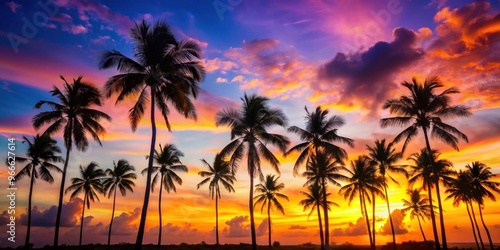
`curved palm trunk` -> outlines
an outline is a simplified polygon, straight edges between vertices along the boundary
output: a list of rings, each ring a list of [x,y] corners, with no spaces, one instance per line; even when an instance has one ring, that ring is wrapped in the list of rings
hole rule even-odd
[[[329,245],[330,241],[329,236],[329,226],[328,207],[326,189],[326,184],[324,179],[322,180],[323,192],[323,203],[324,217],[325,223],[324,240],[325,248],[328,249],[329,249]]]
[[[112,210],[111,222],[110,223],[108,235],[108,247],[110,244],[111,234],[114,217],[115,209],[116,194],[116,190],[117,191],[115,187],[114,194]]]
[[[316,205],[317,209],[318,218],[319,226],[320,239],[321,249],[325,250],[324,240],[323,229],[321,216],[320,212],[320,208],[319,204]]]
[[[491,238],[490,233],[484,221],[482,213],[481,205],[478,203],[479,210],[481,221],[488,237],[489,242],[490,244],[491,250],[495,249],[494,248],[493,243]],[[472,207],[472,204],[471,205]]]
[[[436,250],[440,250],[441,248],[439,241],[439,239],[437,229],[435,218],[433,202],[431,185],[428,182],[427,187],[429,199],[429,203],[431,208],[431,223],[433,228],[433,232],[436,249]]]
[[[216,221],[216,245],[219,246],[219,240],[218,223],[218,195],[216,195],[215,199]]]
[[[420,222],[419,216],[417,216],[418,224],[419,222],[419,227],[423,237],[425,243],[427,241],[423,230],[421,224],[421,220]]]
[[[388,212],[388,216],[391,228],[392,235],[393,241],[393,249],[396,250],[397,248],[395,234],[392,217],[389,202],[389,198],[385,181],[385,175],[384,177],[384,192],[385,192],[387,208]],[[422,231],[422,228],[420,224],[420,219],[419,221],[420,228]],[[424,242],[425,240],[425,235],[424,237]],[[418,219],[418,216],[417,217]],[[422,232],[423,234],[423,231]]]
[[[30,183],[30,187],[28,205],[28,216],[27,233],[25,243],[25,248],[28,249],[29,249],[30,234],[31,224],[31,216],[32,198],[33,186],[34,184],[35,166],[32,166],[32,170]]]
[[[66,156],[62,172],[61,182],[59,196],[58,207],[57,211],[55,228],[54,241],[54,247],[57,248],[58,246],[58,238],[59,234],[60,220],[62,209],[62,205],[64,194],[64,189],[65,181],[67,170],[69,159],[71,149],[72,141],[71,133],[70,135],[69,142],[66,149]],[[70,118],[69,125],[69,131],[72,131],[72,121]],[[68,147],[69,144],[69,149]]]
[[[437,196],[439,212],[441,230],[443,249],[447,250],[446,236],[444,222],[443,213],[440,195],[439,184],[439,178],[437,177],[437,173],[435,168],[436,167],[432,166],[433,174],[435,178],[434,180],[435,182]],[[422,129],[424,133],[426,145],[429,154],[431,154],[431,149],[427,132],[426,128],[422,127]],[[436,249],[439,250],[437,238],[436,235],[438,234],[436,233],[435,237],[436,241]],[[431,206],[432,212],[433,214],[432,204]],[[433,223],[435,224],[435,218]],[[435,230],[437,231],[437,227]],[[433,227],[435,226],[434,224]]]
[[[270,204],[271,204],[269,200],[268,205],[268,227],[269,243],[269,247],[272,247],[271,240],[271,224],[270,209]]]
[[[146,187],[141,216],[135,247],[135,250],[141,250],[142,243],[144,234],[147,211],[149,203],[151,180],[152,167],[154,156],[154,151],[156,140],[156,128],[154,111],[155,101],[155,89],[151,86],[151,118],[152,136],[148,161],[148,167],[147,174]]]
[[[161,177],[160,187],[159,196],[159,231],[158,246],[161,246],[162,230],[162,208],[161,204],[162,204],[161,200],[162,198],[163,180],[164,175],[162,172]]]
[[[471,225],[473,234],[477,248],[479,250],[480,248],[476,234],[476,233],[473,220],[472,219],[472,218],[469,207],[469,202],[465,202],[467,210]]]
[[[375,218],[375,196],[373,192],[372,194],[372,234],[373,244],[375,247],[376,243],[375,237],[376,235]]]
[[[252,246],[252,250],[257,250],[256,235],[254,219],[253,199],[253,194],[254,180],[253,173],[254,171],[253,166],[252,169],[250,171],[250,185],[249,204],[250,216],[251,234]]]
[[[79,240],[79,246],[83,245],[82,244],[82,238],[83,226],[84,214],[86,202],[87,194],[84,195],[84,196],[82,212],[81,219],[80,231]]]
[[[360,194],[360,203],[362,207],[362,212],[364,208],[364,214],[367,227],[367,231],[369,236],[370,244],[371,248],[374,249],[373,241],[371,231],[370,226],[367,209],[366,206],[366,202],[364,198],[364,192],[361,191]],[[363,215],[363,212],[362,213]]]
[[[471,203],[471,208],[472,216],[477,232],[478,237],[481,244],[481,248],[484,250],[485,248],[480,231],[476,218],[473,206],[472,205]]]

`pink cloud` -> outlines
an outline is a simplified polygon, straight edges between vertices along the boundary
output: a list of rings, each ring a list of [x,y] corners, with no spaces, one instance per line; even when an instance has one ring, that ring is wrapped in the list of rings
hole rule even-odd
[[[16,13],[17,9],[21,8],[23,6],[13,1],[9,1],[11,2],[7,2],[6,4],[10,9],[13,13]]]
[[[97,45],[101,45],[105,44],[109,39],[110,41],[110,36],[99,36],[98,38],[92,39],[91,40],[92,43]]]
[[[81,25],[75,25],[71,26],[71,27],[69,31],[70,33],[76,35],[80,34],[84,34],[88,32],[87,28]]]

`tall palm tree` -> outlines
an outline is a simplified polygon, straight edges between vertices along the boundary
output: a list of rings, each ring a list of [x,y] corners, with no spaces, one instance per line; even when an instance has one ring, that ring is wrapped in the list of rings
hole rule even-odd
[[[493,192],[500,194],[500,183],[491,181],[489,180],[494,176],[491,172],[489,167],[482,163],[476,161],[466,165],[467,171],[471,178],[472,189],[474,190],[474,199],[478,204],[480,216],[483,226],[487,234],[491,249],[494,248],[490,233],[483,219],[482,210],[484,206],[484,199],[489,198],[494,201],[496,201],[495,194],[494,196]]]
[[[389,202],[389,198],[387,190],[387,177],[394,182],[398,183],[390,174],[390,172],[397,173],[401,173],[408,177],[408,173],[404,167],[396,164],[402,157],[402,153],[398,152],[393,148],[393,144],[391,142],[386,145],[385,138],[380,141],[376,139],[375,144],[373,147],[366,145],[369,152],[368,156],[371,160],[377,167],[377,171],[380,176],[382,176],[384,192],[386,199],[389,220],[393,239],[393,245],[396,250],[396,241],[394,228],[391,213]],[[373,200],[373,206],[375,203]]]
[[[283,183],[278,183],[279,178],[274,175],[268,174],[262,182],[255,186],[255,191],[257,195],[254,197],[256,200],[254,206],[262,204],[261,209],[261,213],[267,204],[268,226],[268,233],[269,237],[268,239],[269,247],[272,247],[271,240],[271,218],[270,214],[271,208],[275,208],[279,211],[284,215],[285,214],[284,209],[279,200],[280,198],[288,201],[290,199],[285,195],[279,192],[286,187]]]
[[[95,202],[95,200],[100,201],[97,193],[104,194],[105,192],[102,185],[102,181],[105,177],[105,173],[95,162],[91,162],[87,167],[80,166],[80,178],[78,177],[72,178],[71,181],[72,185],[67,188],[65,192],[71,192],[71,199],[72,199],[82,193],[84,194],[82,210],[79,241],[79,246],[81,246],[82,242],[83,223],[84,217],[85,205],[90,210],[90,201]]]
[[[222,157],[230,156],[230,163],[233,174],[237,170],[239,162],[246,156],[248,172],[250,177],[249,207],[250,213],[250,221],[252,244],[252,249],[257,250],[253,205],[254,178],[257,174],[262,180],[261,159],[268,161],[274,170],[279,173],[279,161],[272,152],[268,149],[267,145],[274,145],[284,153],[289,142],[287,137],[282,135],[268,132],[269,129],[275,126],[286,126],[287,120],[284,113],[279,109],[272,108],[268,106],[269,99],[261,96],[253,95],[247,97],[246,93],[242,99],[243,103],[239,110],[235,109],[225,109],[217,113],[216,118],[216,126],[227,125],[231,128],[231,141],[221,152]]]
[[[120,159],[117,164],[113,161],[113,169],[109,168],[105,170],[106,177],[103,182],[103,189],[108,195],[109,199],[113,193],[113,202],[111,220],[109,228],[108,237],[108,245],[110,245],[111,234],[114,216],[117,190],[120,190],[121,195],[125,197],[127,190],[133,193],[133,188],[135,185],[134,181],[137,177],[135,173],[134,174],[135,170],[134,166],[130,165],[127,160]]]
[[[34,116],[32,120],[33,126],[38,130],[43,126],[48,125],[44,133],[45,135],[54,135],[62,129],[63,133],[64,144],[66,148],[66,154],[62,174],[55,228],[54,246],[58,247],[58,240],[64,190],[66,175],[71,152],[74,143],[78,151],[86,151],[89,144],[86,134],[90,134],[97,143],[102,146],[99,136],[105,132],[104,128],[100,123],[101,120],[111,121],[111,118],[106,114],[91,107],[96,106],[102,106],[102,97],[98,89],[90,83],[83,80],[81,76],[74,80],[69,84],[64,77],[59,77],[65,82],[62,90],[54,86],[50,93],[57,98],[59,102],[49,101],[40,101],[33,107],[38,109],[44,106],[50,107],[51,111],[44,111]]]
[[[430,132],[431,137],[438,139],[458,150],[458,143],[460,138],[468,142],[467,136],[456,128],[442,121],[442,119],[448,118],[465,117],[470,116],[469,108],[462,105],[451,105],[451,94],[459,93],[458,89],[454,88],[448,88],[439,94],[435,93],[436,89],[440,88],[444,86],[438,77],[433,77],[425,80],[422,85],[414,77],[411,82],[403,82],[402,85],[410,91],[410,95],[388,100],[384,103],[383,109],[389,109],[390,113],[396,115],[395,117],[385,118],[380,120],[381,127],[394,126],[409,126],[394,138],[394,142],[398,142],[405,138],[402,151],[404,151],[406,147],[418,134],[418,130],[421,129],[424,135],[427,150],[431,152],[428,133]],[[434,179],[435,183],[439,210],[443,248],[447,250],[446,236],[438,180]],[[436,250],[440,249],[439,241],[435,238]],[[438,174],[434,173],[435,177]]]
[[[369,236],[371,248],[375,250],[375,243],[370,230],[374,230],[376,228],[370,229],[370,224],[368,212],[366,206],[367,201],[371,202],[370,194],[374,193],[378,196],[385,197],[381,189],[380,189],[383,184],[383,180],[378,176],[376,174],[376,169],[367,156],[363,155],[351,162],[351,169],[344,167],[344,169],[349,175],[348,184],[344,185],[338,192],[346,198],[350,205],[356,196],[359,196],[362,215],[364,215],[367,226],[367,231]]]
[[[306,198],[300,201],[300,205],[304,206],[304,211],[310,209],[308,216],[309,218],[315,209],[318,216],[318,219],[320,238],[321,249],[324,249],[324,238],[322,222],[320,209],[323,205],[323,194],[322,185],[318,182],[314,182],[310,185],[306,184],[308,192],[301,192]],[[335,203],[327,200],[328,204],[328,210],[330,210],[330,205],[339,206]],[[327,192],[327,196],[331,195]]]
[[[166,144],[164,148],[160,143],[159,147],[160,151],[155,150],[154,157],[157,166],[153,166],[152,170],[152,174],[154,174],[154,178],[152,180],[151,189],[152,193],[159,180],[160,184],[159,195],[159,232],[158,245],[161,245],[162,231],[162,190],[165,189],[169,193],[171,191],[176,192],[175,182],[180,185],[182,185],[182,180],[176,173],[177,171],[186,172],[189,170],[187,168],[179,159],[185,155],[173,144]],[[140,174],[146,174],[149,172],[149,168],[145,168]]]
[[[219,185],[220,184],[229,192],[234,192],[233,183],[237,180],[232,172],[228,161],[224,160],[220,154],[216,154],[213,164],[211,166],[205,159],[201,159],[202,163],[210,170],[206,171],[200,171],[198,174],[205,179],[198,184],[197,185],[198,190],[203,184],[209,183],[209,193],[213,200],[215,196],[216,225],[215,229],[216,231],[216,245],[219,245],[218,218],[218,201],[221,197]]]
[[[466,172],[460,171],[456,179],[454,179],[451,186],[445,191],[448,195],[445,200],[449,199],[453,199],[453,206],[459,206],[461,202],[465,203],[471,224],[472,229],[476,244],[478,249],[480,249],[477,237],[478,236],[481,243],[482,249],[485,249],[480,232],[479,227],[475,218],[475,214],[471,215],[469,208],[469,206],[472,206],[472,202],[474,198],[474,193],[475,189],[471,188],[472,179],[470,174]],[[476,228],[477,230],[477,236],[476,235]]]
[[[28,216],[27,231],[25,243],[25,249],[29,248],[31,221],[32,200],[33,188],[36,178],[52,184],[54,181],[51,171],[59,173],[63,171],[53,163],[63,162],[61,157],[56,155],[57,153],[61,153],[61,149],[57,146],[57,142],[47,135],[43,135],[41,136],[37,134],[31,142],[26,136],[23,136],[24,142],[28,143],[27,156],[26,158],[20,157],[15,158],[17,163],[21,163],[28,162],[16,175],[14,180],[18,181],[27,175],[30,179],[30,183],[28,203]]]
[[[136,61],[115,50],[102,52],[98,65],[99,69],[115,68],[121,73],[108,79],[105,86],[106,96],[110,97],[114,94],[118,94],[116,104],[130,97],[137,98],[135,105],[130,109],[129,114],[132,130],[135,131],[139,122],[143,117],[149,101],[150,109],[152,134],[150,147],[146,188],[135,249],[140,249],[142,243],[150,193],[150,187],[156,138],[155,106],[160,111],[169,130],[171,129],[168,117],[170,113],[169,103],[180,113],[187,118],[196,118],[196,111],[191,99],[197,97],[200,82],[204,79],[205,69],[201,61],[201,50],[197,43],[191,39],[177,41],[169,27],[166,23],[160,21],[152,26],[144,21],[136,23],[130,33],[134,47],[134,54]]]
[[[425,218],[430,218],[431,214],[431,208],[433,209],[429,202],[430,201],[425,194],[422,194],[421,189],[410,189],[406,192],[410,198],[410,200],[402,199],[404,208],[402,210],[403,214],[404,213],[410,212],[410,217],[412,220],[416,217],[418,221],[420,230],[422,234],[424,241],[427,241],[424,232],[422,228],[421,221],[420,219],[425,220]]]
[[[329,111],[318,106],[312,113],[308,111],[307,107],[305,107],[306,114],[305,119],[305,129],[295,126],[288,127],[288,132],[294,133],[298,135],[302,142],[289,149],[285,154],[286,157],[293,152],[298,152],[300,154],[294,166],[294,174],[297,174],[300,166],[307,162],[313,155],[318,153],[318,151],[323,150],[332,154],[338,161],[347,159],[347,152],[342,148],[333,143],[342,143],[352,147],[354,146],[354,140],[346,137],[339,136],[337,132],[339,127],[343,126],[345,122],[343,118],[339,116],[335,116],[328,117]],[[329,249],[329,230],[328,213],[325,211],[325,247]],[[325,186],[322,190],[326,191]]]

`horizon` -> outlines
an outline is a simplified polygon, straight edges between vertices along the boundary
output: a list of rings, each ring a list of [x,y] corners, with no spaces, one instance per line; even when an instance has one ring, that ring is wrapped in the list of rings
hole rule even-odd
[[[173,1],[139,3],[132,1],[64,0],[29,1],[11,0],[0,3],[0,14],[5,20],[0,27],[0,145],[7,145],[9,138],[16,138],[16,156],[26,156],[27,144],[21,143],[23,135],[30,138],[46,129],[34,130],[32,123],[33,116],[49,108],[33,109],[39,100],[57,100],[48,92],[55,86],[62,88],[61,74],[70,82],[80,76],[101,89],[108,78],[119,73],[114,69],[98,70],[99,52],[115,49],[133,58],[133,46],[129,33],[134,24],[143,20],[151,24],[165,20],[178,40],[188,39],[201,46],[206,74],[198,97],[194,102],[198,115],[197,121],[185,118],[174,110],[169,115],[172,131],[168,131],[160,112],[156,111],[157,145],[174,144],[186,155],[180,159],[188,168],[188,173],[178,173],[183,181],[175,193],[162,193],[163,244],[199,244],[202,240],[209,244],[215,243],[214,201],[209,197],[208,186],[195,187],[203,179],[197,173],[205,168],[200,159],[212,164],[215,154],[231,141],[229,126],[215,126],[215,114],[226,108],[239,108],[244,94],[257,94],[269,98],[269,107],[280,108],[289,120],[286,128],[275,126],[270,131],[288,136],[291,142],[287,149],[300,143],[299,137],[285,130],[290,126],[305,127],[305,106],[310,112],[319,106],[345,119],[345,125],[338,129],[339,135],[354,139],[354,148],[338,143],[348,154],[347,166],[379,138],[391,142],[403,128],[397,127],[380,128],[379,119],[393,116],[381,106],[388,99],[408,94],[400,84],[415,77],[420,82],[431,76],[439,76],[445,87],[437,89],[438,94],[449,87],[457,87],[461,92],[452,96],[451,104],[470,107],[473,116],[444,120],[469,136],[469,143],[459,140],[459,151],[434,138],[429,142],[441,153],[440,158],[452,161],[455,170],[464,170],[466,164],[479,160],[490,168],[496,182],[500,182],[500,81],[500,1],[429,1],[393,0],[362,2],[295,0],[290,2],[244,1]],[[134,134],[131,129],[127,113],[136,99],[127,99],[116,106],[114,95],[97,108],[111,116],[113,121],[101,123],[107,132],[101,135],[102,147],[89,138],[88,151],[71,150],[65,188],[69,187],[70,179],[78,176],[78,168],[94,161],[104,170],[113,167],[113,162],[124,158],[134,166],[137,177],[133,193],[117,197],[112,243],[135,243],[147,178],[139,172],[147,166],[151,134],[148,107]],[[296,245],[308,242],[319,245],[318,222],[315,212],[310,217],[299,203],[306,178],[292,174],[297,152],[285,158],[276,147],[269,147],[280,162],[280,182],[286,183],[281,193],[289,196],[290,201],[283,201],[285,216],[275,209],[271,213],[273,240],[285,245]],[[234,194],[222,189],[219,204],[219,231],[221,244],[250,243],[248,200],[249,178],[244,161],[237,170]],[[38,247],[52,244],[61,174],[54,174],[54,184],[36,180],[33,193],[31,241]],[[339,244],[346,242],[369,245],[368,234],[357,198],[349,206],[335,187],[329,199],[341,205],[330,210],[330,241]],[[400,184],[390,183],[388,189],[397,242],[423,239],[417,222],[401,212],[408,185],[403,175],[393,174]],[[91,203],[85,211],[83,244],[106,244],[113,200],[100,194],[100,202]],[[475,243],[464,205],[456,207],[446,197],[441,189],[448,244]],[[83,196],[70,200],[67,193],[64,198],[60,244],[77,245]],[[26,229],[29,177],[16,182],[16,243],[10,243],[2,229],[0,240],[3,246],[23,246]],[[377,246],[392,241],[385,200],[378,197],[376,203]],[[158,236],[158,190],[150,196],[144,244],[156,243]],[[500,205],[487,198],[482,213],[492,236],[500,235]],[[258,245],[267,245],[267,214],[256,208],[255,213]],[[403,159],[425,147],[425,141],[421,132],[407,147]],[[8,199],[0,200],[0,225],[9,223]],[[8,195],[6,165],[2,163],[0,197]],[[421,222],[427,239],[433,240],[431,219]],[[62,151],[61,158],[66,153],[61,131],[53,136]],[[263,174],[277,174],[267,162],[263,161]],[[394,148],[400,152],[403,142],[398,142]],[[493,237],[493,243],[500,244],[500,238]],[[25,165],[16,164],[17,172]]]

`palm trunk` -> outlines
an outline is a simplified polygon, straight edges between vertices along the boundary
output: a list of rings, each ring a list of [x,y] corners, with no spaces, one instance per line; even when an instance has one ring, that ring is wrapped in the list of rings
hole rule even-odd
[[[217,193],[215,199],[216,221],[216,245],[219,246],[219,241],[218,224],[218,197]]]
[[[112,210],[111,222],[110,223],[108,235],[108,247],[110,244],[111,234],[112,230],[112,226],[114,218],[115,208],[116,195],[116,191],[117,191],[115,187],[114,194]]]
[[[375,218],[375,196],[373,192],[372,194],[372,233],[373,245],[376,246],[376,241],[375,237],[376,235]]]
[[[269,243],[269,247],[272,247],[271,240],[271,223],[270,210],[270,206],[271,202],[269,200],[268,205],[268,227]]]
[[[465,202],[467,210],[471,225],[473,234],[477,248],[479,250],[480,248],[478,240],[476,234],[473,220],[472,219],[472,218],[469,207],[469,202]]]
[[[252,250],[257,250],[256,235],[254,218],[253,199],[253,195],[254,179],[253,175],[254,173],[253,165],[250,170],[250,185],[249,204],[250,216],[251,234],[252,246]],[[250,164],[250,159],[249,162]]]
[[[30,187],[28,205],[28,216],[27,233],[25,243],[25,248],[28,249],[29,249],[30,234],[31,224],[31,219],[32,195],[34,182],[35,176],[35,165],[32,165],[32,170],[31,174]]]
[[[72,138],[70,133],[69,141],[66,145],[66,156],[62,172],[61,182],[59,196],[58,207],[56,217],[55,231],[54,238],[54,248],[58,248],[58,240],[60,223],[60,219],[62,210],[62,206],[64,194],[64,189],[65,181],[67,170],[69,159],[72,143]],[[69,125],[69,130],[71,134],[72,129],[72,121],[70,118]]]
[[[364,216],[366,221],[368,236],[369,234],[369,239],[371,248],[373,249],[373,243],[372,236],[370,228],[370,226],[367,209],[366,207],[366,203],[364,197],[364,192],[360,192],[360,203],[362,207],[362,212],[364,208]],[[363,212],[362,213],[363,215]]]
[[[84,214],[86,202],[87,194],[84,195],[84,196],[82,212],[81,219],[80,231],[79,240],[79,246],[83,245],[82,244],[82,236],[84,220]]]
[[[320,211],[320,206],[318,203],[316,206],[317,210],[319,226],[320,240],[321,249],[323,250],[325,249],[324,240],[323,229],[321,216]]]
[[[138,232],[135,246],[135,250],[141,250],[142,243],[144,234],[147,211],[149,203],[150,192],[151,180],[152,168],[154,156],[154,151],[156,140],[156,128],[154,111],[155,103],[155,88],[151,86],[151,118],[152,136],[148,161],[148,165],[146,185],[145,194],[143,204]]]
[[[162,197],[163,181],[164,175],[162,172],[161,176],[159,196],[159,231],[158,246],[161,246],[162,230],[162,209],[161,205],[162,203],[161,201]]]
[[[421,224],[421,220],[420,222],[419,216],[417,216],[418,224],[419,222],[419,227],[421,231],[424,241],[425,243],[427,241],[423,230]]]
[[[490,244],[491,250],[495,249],[494,248],[493,243],[491,238],[490,233],[484,221],[482,213],[481,205],[478,203],[479,210],[481,221],[488,237],[489,242]]]
[[[330,249],[329,246],[330,241],[329,236],[329,223],[328,208],[327,197],[326,188],[326,184],[324,179],[322,179],[323,193],[323,202],[324,218],[325,222],[324,241],[325,247],[326,249]]]
[[[393,249],[396,250],[397,248],[395,234],[392,217],[389,202],[389,198],[385,181],[385,175],[384,177],[384,190],[386,198],[387,208],[388,212],[388,216],[391,228],[392,235],[393,241]],[[425,235],[424,237],[424,242],[425,240]],[[420,220],[419,223],[420,225]],[[420,227],[422,230],[421,226]]]
[[[440,250],[441,246],[440,247],[439,241],[436,223],[435,219],[434,208],[433,204],[432,191],[430,183],[427,183],[427,187],[429,199],[429,202],[431,210],[431,219],[433,230],[434,239],[436,247],[436,250]]]
[[[473,219],[477,232],[478,237],[481,244],[481,248],[484,250],[485,248],[482,238],[478,224],[476,218],[473,206],[472,205],[471,203],[471,210]]]
[[[437,173],[435,168],[436,167],[432,166],[433,174],[435,178],[435,183],[437,195],[439,210],[440,221],[442,238],[443,248],[443,250],[447,250],[446,238],[444,226],[443,213],[441,203],[439,188],[439,178],[437,177]],[[437,229],[435,219],[435,217],[432,217],[433,221],[432,220],[433,226],[433,230],[435,230],[434,234],[436,245],[436,250],[439,250],[440,248],[439,242],[437,236]],[[431,155],[431,149],[427,132],[427,128],[423,127],[422,128],[424,134],[426,145],[429,155]],[[431,204],[431,215],[434,216],[434,212],[433,210],[432,203]],[[431,193],[431,189],[429,189],[429,194]],[[430,199],[431,201],[432,202],[432,199]]]

